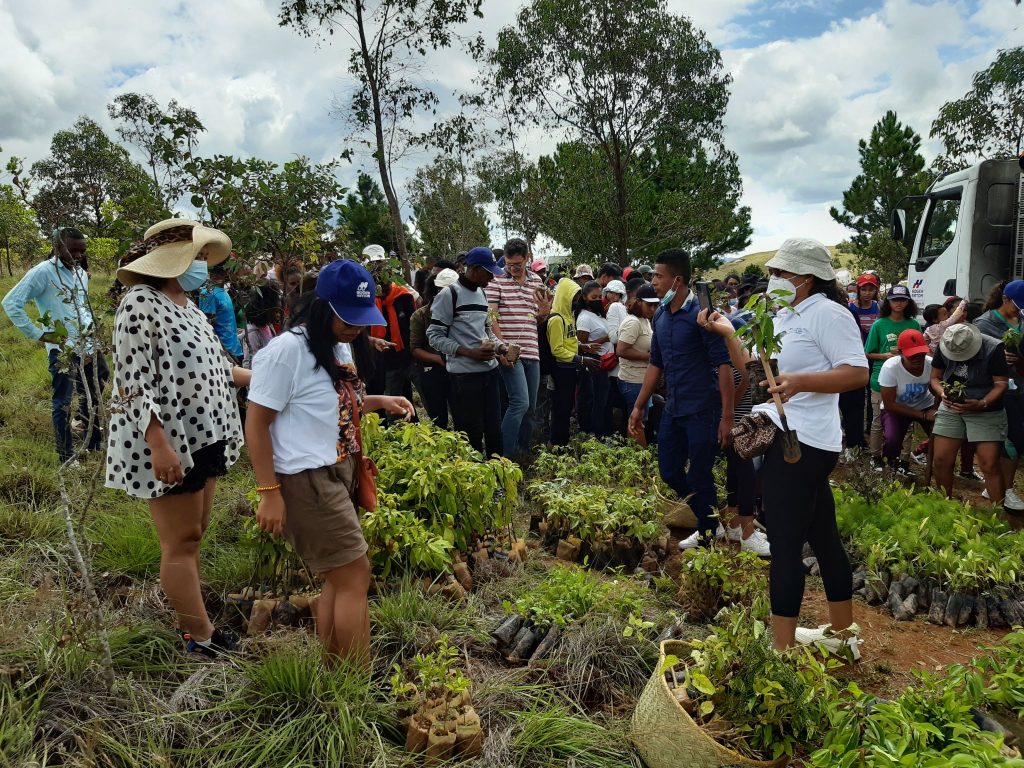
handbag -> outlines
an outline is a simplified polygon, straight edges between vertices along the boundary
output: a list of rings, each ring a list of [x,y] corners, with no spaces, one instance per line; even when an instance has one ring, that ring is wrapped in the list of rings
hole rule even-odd
[[[369,512],[376,512],[377,506],[376,477],[379,471],[374,461],[363,454],[360,426],[359,406],[352,384],[348,381],[343,381],[344,385],[348,391],[352,410],[352,415],[359,451],[355,471],[355,491],[353,500],[357,507]]]
[[[777,436],[778,428],[768,415],[763,412],[756,412],[745,416],[732,428],[733,448],[742,459],[750,459],[765,454]]]
[[[614,370],[619,364],[618,357],[615,352],[609,352],[600,356],[599,360],[600,370],[607,372]]]

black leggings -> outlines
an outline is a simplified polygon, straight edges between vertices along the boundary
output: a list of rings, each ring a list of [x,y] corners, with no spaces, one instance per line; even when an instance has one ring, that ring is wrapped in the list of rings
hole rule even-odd
[[[802,549],[805,542],[810,544],[817,558],[827,598],[831,603],[852,600],[852,576],[851,567],[837,528],[834,500],[828,478],[837,461],[838,454],[801,444],[801,460],[793,465],[784,461],[781,435],[777,437],[765,455],[761,473],[763,488],[763,501],[768,523],[768,534],[771,548],[770,591],[772,614],[782,617],[798,618],[804,591],[805,573],[802,561]]]
[[[554,395],[551,406],[551,421],[550,442],[556,446],[568,445],[570,437],[570,421],[575,398],[578,375],[576,366],[558,363],[554,368],[552,372],[554,384]]]
[[[726,473],[726,481],[727,503],[728,507],[736,507],[739,516],[754,516],[757,493],[757,476],[752,459],[742,459],[731,446],[726,451],[727,466]]]

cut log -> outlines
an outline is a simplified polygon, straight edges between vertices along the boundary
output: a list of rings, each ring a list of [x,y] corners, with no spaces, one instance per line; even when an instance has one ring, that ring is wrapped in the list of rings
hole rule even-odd
[[[510,650],[516,636],[522,627],[525,620],[521,615],[511,615],[502,622],[491,634],[497,648],[502,651],[507,648]]]
[[[529,659],[539,639],[538,635],[532,629],[527,629],[526,635],[521,633],[517,638],[517,642],[514,648],[507,658],[510,663],[519,663]]]
[[[534,650],[529,660],[529,664],[532,666],[548,657],[560,637],[561,631],[559,625],[553,625]]]

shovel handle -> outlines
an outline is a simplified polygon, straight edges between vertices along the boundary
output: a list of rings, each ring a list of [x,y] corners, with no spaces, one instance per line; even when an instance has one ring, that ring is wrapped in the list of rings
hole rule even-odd
[[[770,363],[766,355],[763,351],[759,351],[759,356],[767,378],[770,387],[774,388],[776,385],[776,381]],[[779,413],[780,419],[784,424],[786,424],[783,404],[780,395],[776,392],[771,393]]]

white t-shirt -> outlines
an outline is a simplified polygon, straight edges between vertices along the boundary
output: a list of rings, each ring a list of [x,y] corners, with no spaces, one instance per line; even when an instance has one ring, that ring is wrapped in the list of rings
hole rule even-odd
[[[606,322],[609,338],[613,346],[618,342],[618,333],[622,323],[628,316],[626,305],[620,302],[616,302],[609,305],[606,312]]]
[[[254,356],[248,400],[279,412],[270,427],[275,469],[278,473],[291,475],[307,470],[336,464],[338,456],[339,424],[339,398],[329,374],[323,368],[314,371],[315,359],[309,350],[304,333],[285,332],[275,338]],[[337,355],[342,356],[346,353],[338,348]]]
[[[884,361],[879,373],[878,380],[880,387],[896,387],[897,402],[917,410],[924,410],[930,408],[934,403],[935,398],[930,389],[929,383],[931,378],[932,358],[926,355],[923,370],[920,376],[914,376],[905,369],[901,356]]]
[[[608,327],[606,320],[598,315],[588,310],[582,310],[579,315],[576,322],[576,331],[584,331],[589,333],[588,343],[604,342],[597,352],[600,356],[613,351],[613,346],[609,340]]]
[[[649,353],[652,339],[652,328],[649,320],[635,315],[627,315],[619,329],[618,334],[618,340],[628,344],[636,351]],[[624,382],[642,385],[649,363],[620,357],[619,374],[619,379]]]
[[[848,309],[819,293],[802,301],[794,310],[781,309],[775,320],[775,333],[783,333],[778,363],[780,373],[823,372],[844,365],[862,368],[869,367],[862,343],[859,327]],[[789,428],[796,431],[800,442],[815,448],[836,453],[842,451],[842,434],[838,406],[838,394],[801,392],[785,403],[784,408]],[[781,429],[781,423],[774,401],[755,406],[753,410],[766,412]]]

